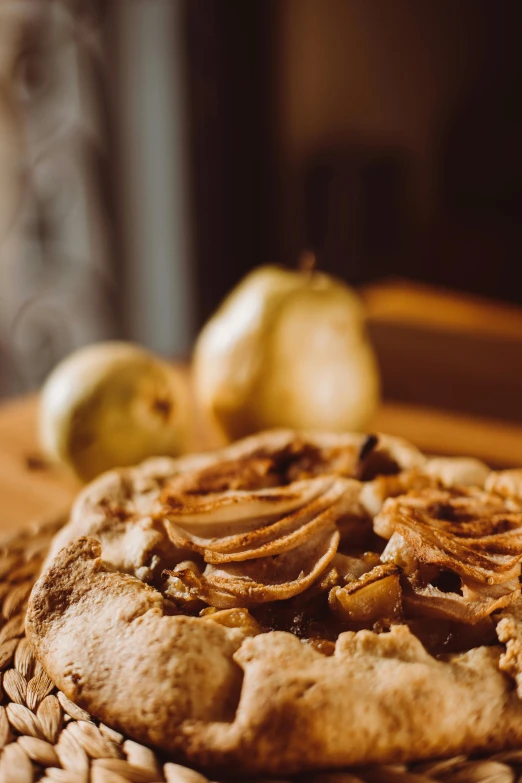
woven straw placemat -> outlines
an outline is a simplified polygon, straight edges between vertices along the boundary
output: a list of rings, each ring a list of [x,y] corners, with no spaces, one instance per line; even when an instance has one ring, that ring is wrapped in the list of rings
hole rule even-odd
[[[209,783],[209,779],[195,771],[174,763],[106,726],[74,704],[56,688],[34,656],[24,634],[25,611],[27,600],[52,536],[63,521],[57,521],[37,526],[6,541],[0,549],[0,661],[2,702],[0,706],[0,783],[32,783],[40,780],[60,783]],[[328,773],[314,773],[288,778],[293,783],[424,783],[431,781],[451,781],[457,783],[519,783],[522,779],[522,750],[498,754],[487,759],[470,759],[462,756],[447,760],[411,765],[376,766]],[[256,783],[269,783],[269,779],[258,778]],[[285,783],[281,778],[270,783]]]

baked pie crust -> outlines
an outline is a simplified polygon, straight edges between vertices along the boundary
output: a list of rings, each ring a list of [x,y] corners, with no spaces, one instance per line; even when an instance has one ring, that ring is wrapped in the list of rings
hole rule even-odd
[[[519,595],[522,554],[522,480],[516,472],[492,473],[478,460],[425,457],[407,442],[385,436],[314,434],[275,430],[239,442],[217,452],[177,460],[161,459],[105,474],[80,493],[68,524],[59,532],[29,602],[26,635],[47,672],[67,696],[106,723],[197,766],[246,773],[285,773],[363,763],[386,763],[473,752],[491,752],[522,744],[522,600]]]

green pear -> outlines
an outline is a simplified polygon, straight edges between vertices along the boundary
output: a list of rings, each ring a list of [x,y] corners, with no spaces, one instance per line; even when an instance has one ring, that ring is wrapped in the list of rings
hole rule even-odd
[[[195,389],[198,400],[227,438],[233,439],[265,429],[276,427],[338,431],[361,430],[366,428],[379,403],[379,379],[375,356],[364,332],[364,311],[356,293],[340,280],[316,271],[287,270],[273,266],[265,266],[252,271],[229,295],[203,329],[197,341],[194,356]]]
[[[189,416],[188,392],[184,380],[175,368],[138,346],[123,342],[106,342],[92,345],[74,352],[54,369],[44,385],[40,399],[40,441],[45,452],[50,458],[69,467],[83,480],[89,481],[103,471],[116,467],[134,464],[148,457],[164,455],[177,456],[184,450]]]

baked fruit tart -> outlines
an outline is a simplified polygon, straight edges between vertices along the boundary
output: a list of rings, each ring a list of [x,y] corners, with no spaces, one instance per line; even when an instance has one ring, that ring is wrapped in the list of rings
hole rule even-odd
[[[356,764],[402,762],[460,753],[492,752],[522,744],[522,471],[492,472],[476,459],[427,458],[407,442],[382,435],[342,435],[271,431],[238,442],[217,452],[178,459],[158,459],[103,475],[84,490],[74,506],[69,523],[59,532],[29,602],[26,635],[48,674],[69,698],[109,725],[198,767],[249,773],[283,773]]]

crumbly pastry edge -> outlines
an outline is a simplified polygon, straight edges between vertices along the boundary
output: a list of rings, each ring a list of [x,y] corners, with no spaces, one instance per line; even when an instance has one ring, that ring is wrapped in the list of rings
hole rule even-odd
[[[131,576],[105,571],[97,542],[82,538],[64,549],[35,585],[29,604],[26,626],[28,640],[50,676],[68,697],[113,727],[141,741],[166,750],[193,764],[205,768],[284,774],[308,769],[356,764],[402,762],[460,753],[493,752],[522,744],[522,703],[498,664],[501,648],[477,648],[444,664],[429,655],[404,625],[380,636],[369,631],[341,634],[333,658],[326,658],[287,633],[273,632],[244,640],[242,632],[193,618],[164,616],[159,594]]]
[[[117,775],[120,782],[135,783],[136,777],[154,783],[211,783],[206,776],[170,760],[102,723],[72,702],[56,688],[37,660],[23,632],[28,592],[35,580],[52,537],[66,521],[61,518],[35,523],[29,529],[3,540],[0,556],[0,666],[4,696],[0,710],[0,779],[23,775],[24,783],[46,782],[59,783],[81,769],[82,783],[100,783]],[[410,783],[412,772],[424,781],[447,780],[451,776],[458,776],[459,783],[490,783],[493,774],[500,783],[513,783],[522,771],[522,750],[518,749],[479,758],[471,758],[461,755],[446,759],[437,759],[412,765],[396,764],[385,766],[337,770],[332,774],[314,773],[292,778],[293,783],[371,783],[390,779],[395,783]],[[210,771],[211,781],[225,783],[222,775]],[[277,775],[277,783],[291,783],[290,777]]]

